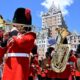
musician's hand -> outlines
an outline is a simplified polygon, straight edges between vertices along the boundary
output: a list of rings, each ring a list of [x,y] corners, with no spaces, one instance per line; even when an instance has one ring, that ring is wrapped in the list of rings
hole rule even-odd
[[[74,63],[70,63],[70,68],[71,72],[74,72],[75,70]]]
[[[46,64],[46,68],[50,68],[50,65],[48,64]]]
[[[4,58],[5,63],[8,58],[8,55],[6,54],[5,53]]]

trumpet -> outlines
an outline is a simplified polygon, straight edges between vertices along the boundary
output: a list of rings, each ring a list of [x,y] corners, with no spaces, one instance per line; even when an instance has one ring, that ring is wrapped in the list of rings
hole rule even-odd
[[[8,22],[6,21],[2,18],[0,18],[0,27],[6,27],[3,29],[7,29],[5,28],[10,27],[10,31],[11,29],[11,28],[15,27],[20,30],[24,30],[26,31],[24,32],[29,31],[35,32],[35,28],[37,28],[33,25],[30,25],[18,23]]]
[[[30,25],[29,25],[18,23],[9,22],[9,23],[5,21],[1,22],[0,21],[0,25],[8,26],[19,27],[17,26],[28,27],[34,27],[36,26]]]

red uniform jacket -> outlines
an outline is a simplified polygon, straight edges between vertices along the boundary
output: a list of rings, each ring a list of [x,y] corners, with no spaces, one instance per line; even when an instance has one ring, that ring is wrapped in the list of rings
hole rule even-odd
[[[2,80],[28,80],[29,72],[29,57],[8,57],[5,62],[4,67]],[[3,57],[5,53],[16,53],[14,54],[18,53],[22,53],[25,54],[23,53],[30,54],[31,51],[34,45],[34,42],[36,38],[36,34],[32,32],[28,32],[30,33],[23,34],[25,35],[21,34],[18,36],[14,36],[13,35],[12,40],[9,41],[7,47],[3,48],[0,48],[0,57]]]
[[[73,76],[77,76],[80,77],[80,71],[78,71],[76,64],[77,66],[77,59],[79,58],[76,58],[76,60],[72,58],[70,59],[72,60],[76,63],[75,64],[73,67],[72,74]]]
[[[30,75],[28,76],[32,76],[34,78],[37,73],[37,70],[39,65],[38,60],[38,56],[34,56],[34,58],[35,59],[31,60],[30,71]]]

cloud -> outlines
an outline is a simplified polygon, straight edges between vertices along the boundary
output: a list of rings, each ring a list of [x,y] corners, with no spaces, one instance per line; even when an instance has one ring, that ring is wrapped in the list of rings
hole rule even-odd
[[[53,2],[54,2],[54,5],[58,8],[59,6],[61,10],[63,14],[63,15],[67,15],[68,13],[67,6],[71,6],[71,4],[75,1],[73,0],[43,0],[45,1],[41,3],[41,5],[48,9],[50,8]]]
[[[44,12],[42,10],[40,13],[40,18],[42,16]]]

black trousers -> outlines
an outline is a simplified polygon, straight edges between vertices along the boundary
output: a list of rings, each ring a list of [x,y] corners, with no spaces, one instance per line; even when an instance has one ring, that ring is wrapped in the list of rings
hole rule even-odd
[[[65,79],[56,78],[52,79],[53,80],[67,80],[69,79]]]
[[[46,77],[41,77],[41,75],[36,76],[38,77],[38,80],[46,80]]]
[[[80,80],[80,77],[76,77],[76,80]]]
[[[29,80],[33,80],[33,77],[31,76],[27,79]]]

